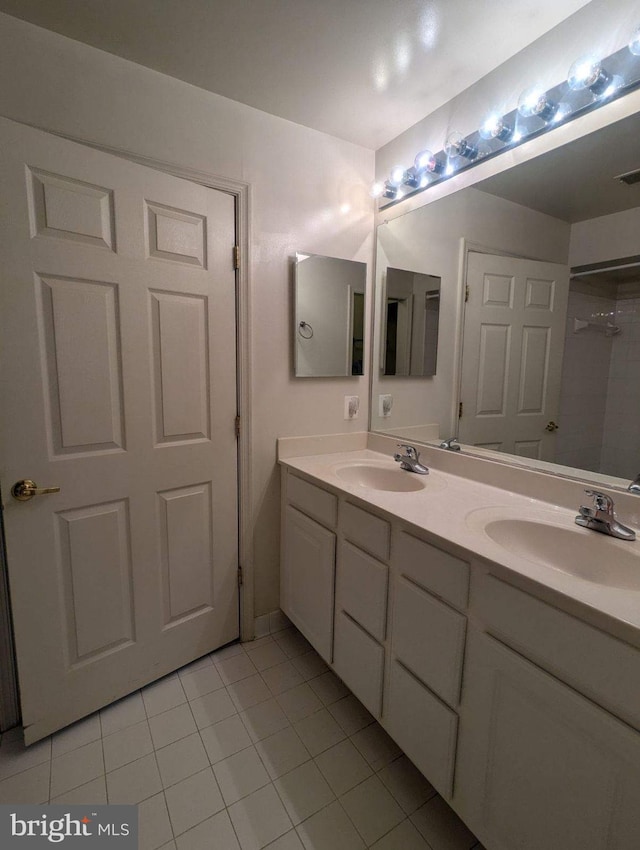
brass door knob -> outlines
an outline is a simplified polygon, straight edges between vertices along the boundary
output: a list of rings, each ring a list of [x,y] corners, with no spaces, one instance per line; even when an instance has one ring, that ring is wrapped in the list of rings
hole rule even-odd
[[[38,495],[46,495],[60,492],[60,487],[39,488],[33,480],[29,479],[24,479],[15,483],[11,489],[11,494],[17,501],[27,501]]]
[[[559,426],[553,421],[549,421],[545,427],[545,430],[549,432],[553,432],[557,430],[558,430]]]

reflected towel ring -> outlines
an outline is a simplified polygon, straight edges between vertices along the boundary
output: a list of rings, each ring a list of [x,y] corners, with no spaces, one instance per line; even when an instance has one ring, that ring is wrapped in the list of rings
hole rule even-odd
[[[304,339],[308,339],[312,338],[314,333],[311,325],[304,321],[299,322],[299,333]]]

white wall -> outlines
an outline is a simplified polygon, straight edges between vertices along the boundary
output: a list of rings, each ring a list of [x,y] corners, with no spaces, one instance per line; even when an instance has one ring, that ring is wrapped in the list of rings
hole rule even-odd
[[[377,284],[377,300],[381,297],[380,275],[387,266],[438,276],[441,282],[439,339],[437,373],[433,378],[406,378],[386,377],[379,374],[380,333],[375,335],[373,361],[374,377],[372,411],[372,430],[393,431],[410,426],[438,423],[441,437],[450,437],[457,428],[452,416],[456,374],[455,344],[460,332],[460,241],[462,237],[478,246],[530,258],[562,263],[567,262],[570,228],[567,223],[473,188],[468,188],[378,227]],[[381,393],[394,395],[391,417],[378,417],[378,397]]]
[[[569,260],[572,267],[608,261],[620,258],[636,256],[640,254],[640,206],[630,210],[586,220],[572,225],[570,243]],[[629,192],[637,192],[637,189],[630,187]]]
[[[245,106],[2,14],[0,20],[0,115],[93,142],[245,182],[251,185],[251,324],[253,429],[251,435],[253,500],[250,507],[254,532],[256,615],[278,607],[279,485],[275,460],[275,441],[278,436],[317,434],[361,429],[367,418],[368,377],[306,380],[292,378],[292,303],[289,257],[300,251],[360,260],[371,266],[373,214],[368,188],[373,178],[373,152]],[[358,422],[343,421],[343,395],[359,394],[362,404]]]

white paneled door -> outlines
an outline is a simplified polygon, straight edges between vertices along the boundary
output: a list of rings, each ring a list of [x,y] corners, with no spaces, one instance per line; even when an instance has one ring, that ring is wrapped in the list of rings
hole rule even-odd
[[[1,198],[0,225],[2,307],[0,333],[2,384],[0,469],[22,713],[28,744],[239,636],[237,569],[236,296],[233,257],[235,222],[233,197],[2,119],[0,123]],[[60,491],[19,500],[10,495],[13,485],[26,479]]]
[[[461,388],[462,415],[459,424],[459,440],[464,443],[533,458],[552,461],[555,453],[555,430],[558,425],[560,387],[569,283],[569,267],[558,264],[471,252],[468,256],[467,280],[468,298],[465,308]]]

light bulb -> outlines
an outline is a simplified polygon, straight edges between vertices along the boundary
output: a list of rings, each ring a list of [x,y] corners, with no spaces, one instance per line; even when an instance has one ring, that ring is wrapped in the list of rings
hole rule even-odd
[[[474,159],[477,155],[477,149],[468,143],[459,131],[453,131],[448,136],[443,149],[449,158],[460,156],[469,160]]]
[[[385,190],[385,186],[383,182],[376,182],[371,185],[370,191],[370,196],[375,199],[379,198],[383,196]]]
[[[391,170],[388,182],[393,186],[397,187],[401,185],[403,181],[405,173],[405,168],[400,165],[396,165]]]
[[[558,109],[558,104],[550,100],[546,92],[538,86],[534,86],[523,91],[518,102],[518,111],[522,116],[526,118],[535,116],[546,122],[552,121]]]
[[[569,71],[567,81],[570,88],[575,91],[587,89],[593,93],[597,97],[603,95],[608,89],[613,80],[613,76],[603,69],[601,61],[593,56],[586,56],[580,58],[573,63]]]
[[[497,139],[505,143],[512,140],[514,129],[505,123],[502,117],[497,114],[492,114],[484,121],[479,131],[482,138],[486,140]]]
[[[440,174],[444,171],[444,167],[443,163],[436,159],[436,158],[432,151],[428,149],[424,149],[417,154],[414,161],[414,166],[417,172],[422,172],[426,171],[435,174]]]
[[[640,56],[640,28],[636,29],[629,43],[628,47],[631,53],[635,56]]]

